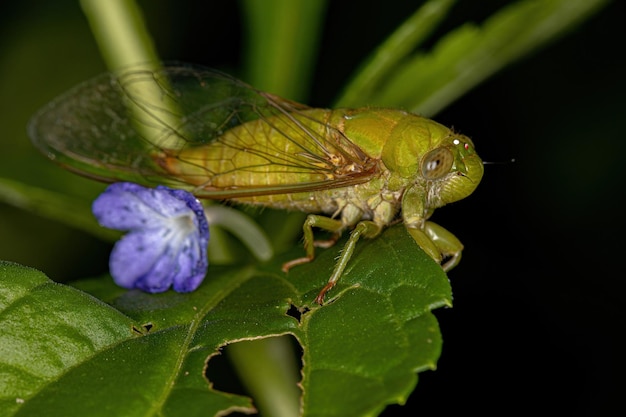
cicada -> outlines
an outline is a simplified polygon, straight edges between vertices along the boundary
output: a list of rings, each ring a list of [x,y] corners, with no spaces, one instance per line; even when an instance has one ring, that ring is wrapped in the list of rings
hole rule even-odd
[[[74,88],[39,111],[30,123],[29,132],[34,144],[49,157],[72,171],[106,182],[131,181],[145,185],[163,184],[191,191],[198,197],[309,213],[303,226],[305,256],[286,263],[283,270],[313,260],[316,246],[330,246],[345,230],[350,230],[350,236],[326,285],[315,299],[321,305],[325,295],[339,280],[360,237],[373,238],[399,217],[417,244],[447,271],[459,263],[463,246],[453,234],[429,220],[435,209],[468,196],[476,189],[483,175],[483,165],[470,139],[432,120],[402,110],[385,108],[328,109],[312,108],[256,89],[222,72],[195,66],[171,65],[152,69],[140,68],[105,74]],[[331,232],[331,240],[315,241],[313,227]]]

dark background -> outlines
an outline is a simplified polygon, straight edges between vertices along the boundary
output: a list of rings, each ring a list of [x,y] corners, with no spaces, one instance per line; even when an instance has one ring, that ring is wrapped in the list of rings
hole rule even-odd
[[[434,118],[472,137],[483,160],[516,162],[487,166],[484,180],[472,197],[438,211],[434,219],[456,234],[466,245],[462,263],[449,274],[454,289],[454,308],[436,311],[445,341],[437,372],[420,373],[420,382],[406,407],[390,407],[384,415],[410,415],[431,413],[479,413],[488,415],[545,412],[574,415],[608,415],[624,409],[621,397],[624,393],[626,308],[622,257],[624,253],[624,159],[626,154],[625,3],[616,1],[567,36],[491,78]],[[65,190],[76,195],[96,195],[101,186],[73,179],[42,159],[32,148],[25,134],[26,119],[40,106],[68,88],[105,69],[78,6],[73,1],[23,1],[0,5],[0,175],[43,186],[67,184]],[[242,62],[242,22],[236,2],[172,1],[141,1],[160,53],[164,58],[199,63],[236,73]],[[403,1],[331,1],[308,105],[328,106],[362,58],[413,10],[413,5]],[[0,258],[38,267],[59,281],[105,271],[109,246],[81,233],[0,203]],[[438,33],[443,33],[467,21],[479,23],[508,1],[490,1],[460,3]]]

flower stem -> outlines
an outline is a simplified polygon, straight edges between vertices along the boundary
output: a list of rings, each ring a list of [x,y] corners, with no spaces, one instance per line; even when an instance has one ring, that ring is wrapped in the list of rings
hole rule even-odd
[[[257,259],[263,261],[267,261],[273,257],[273,251],[272,246],[264,231],[251,219],[246,215],[235,209],[219,205],[207,205],[205,208],[205,214],[210,225],[214,226],[218,226],[228,231],[241,240]]]

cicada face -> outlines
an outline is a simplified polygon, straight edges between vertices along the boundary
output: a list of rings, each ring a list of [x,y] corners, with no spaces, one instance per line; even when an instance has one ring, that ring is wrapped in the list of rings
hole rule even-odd
[[[476,189],[482,178],[484,170],[482,161],[475,151],[472,141],[464,135],[451,134],[442,141],[441,145],[425,153],[420,162],[420,178],[429,189],[427,193],[427,207],[431,209],[460,200],[468,196]]]

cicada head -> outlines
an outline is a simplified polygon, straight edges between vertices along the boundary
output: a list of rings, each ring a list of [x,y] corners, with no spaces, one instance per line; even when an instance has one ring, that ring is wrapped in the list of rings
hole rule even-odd
[[[476,188],[482,178],[484,170],[482,161],[475,151],[473,143],[467,136],[451,133],[442,140],[441,144],[425,153],[420,160],[420,177],[428,186],[428,208],[436,208],[452,202],[460,200],[470,195]]]

